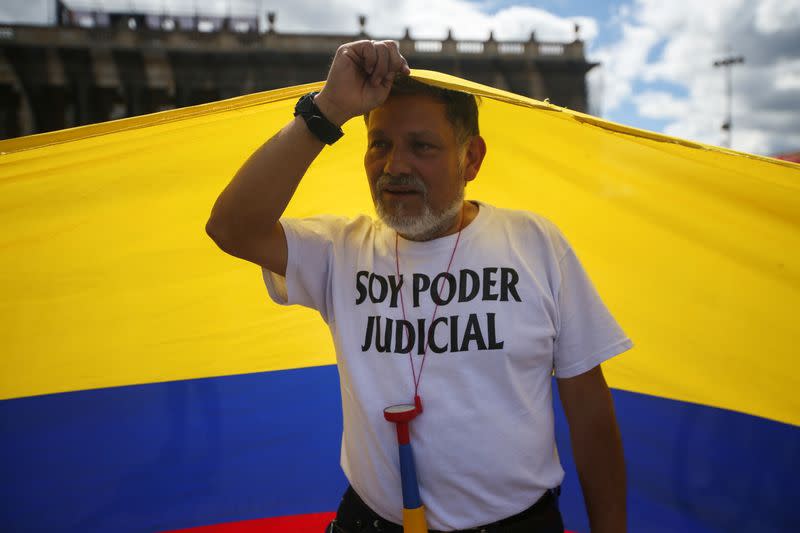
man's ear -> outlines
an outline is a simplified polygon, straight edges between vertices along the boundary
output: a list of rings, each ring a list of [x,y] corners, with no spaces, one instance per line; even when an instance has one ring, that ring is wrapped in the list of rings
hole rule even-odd
[[[487,151],[486,143],[480,135],[472,137],[467,146],[465,155],[464,176],[465,182],[472,181],[476,177],[484,159]]]

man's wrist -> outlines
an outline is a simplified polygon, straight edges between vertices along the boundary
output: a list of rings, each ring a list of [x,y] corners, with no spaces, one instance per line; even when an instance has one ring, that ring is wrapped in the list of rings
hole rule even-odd
[[[343,132],[340,126],[332,122],[316,104],[314,99],[318,92],[312,92],[301,97],[295,106],[294,115],[301,116],[310,132],[321,141],[329,145],[333,144],[343,136]]]
[[[340,127],[350,119],[351,117],[341,112],[341,110],[336,105],[326,98],[324,94],[321,92],[314,97],[314,103],[326,119],[338,127]]]

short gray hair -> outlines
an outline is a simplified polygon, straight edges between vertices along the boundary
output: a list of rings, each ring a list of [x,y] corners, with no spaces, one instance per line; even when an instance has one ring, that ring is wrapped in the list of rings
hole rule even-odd
[[[445,105],[445,114],[448,121],[453,127],[457,142],[461,146],[465,145],[471,138],[480,134],[478,120],[478,106],[480,102],[480,98],[468,93],[442,88],[424,83],[407,76],[400,76],[394,82],[389,97],[393,95],[424,95],[432,97]],[[369,111],[363,115],[366,124],[369,120]]]

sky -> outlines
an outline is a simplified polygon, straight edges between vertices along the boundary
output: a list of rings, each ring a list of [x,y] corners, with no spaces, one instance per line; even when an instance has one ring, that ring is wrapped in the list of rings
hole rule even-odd
[[[75,7],[103,8],[110,11],[136,9],[144,12],[191,13],[198,7],[207,15],[276,13],[276,30],[290,32],[357,33],[359,13],[367,16],[367,33],[376,38],[400,38],[407,26],[415,38],[443,39],[451,27],[455,39],[486,39],[492,30],[496,40],[527,40],[533,30],[539,40],[572,41],[575,23],[580,24],[580,38],[586,42],[587,59],[601,64],[589,73],[590,112],[612,121],[703,143],[723,145],[726,139],[721,129],[726,110],[725,69],[713,67],[714,61],[731,56],[744,56],[744,63],[731,67],[733,90],[732,147],[737,150],[766,155],[800,151],[800,0],[544,0],[538,1],[500,0],[331,0],[324,2],[317,0],[75,0],[66,2]],[[0,0],[0,22],[45,24],[53,18],[54,0]]]

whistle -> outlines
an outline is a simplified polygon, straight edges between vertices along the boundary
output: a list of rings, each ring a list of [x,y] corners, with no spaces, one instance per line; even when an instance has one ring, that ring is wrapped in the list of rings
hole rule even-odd
[[[422,411],[421,401],[417,395],[414,404],[403,404],[391,406],[384,409],[384,416],[386,420],[395,424],[397,433],[403,501],[403,533],[429,533],[425,517],[425,509],[421,502],[413,454],[408,427],[409,422],[418,416]]]

